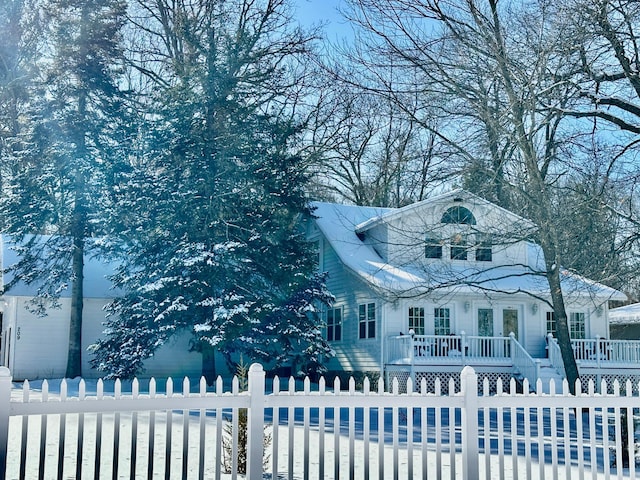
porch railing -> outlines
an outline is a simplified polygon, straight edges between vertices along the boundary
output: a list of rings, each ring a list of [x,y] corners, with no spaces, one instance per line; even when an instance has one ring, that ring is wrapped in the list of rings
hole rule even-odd
[[[510,337],[468,336],[463,333],[459,335],[449,335],[445,336],[433,335],[401,335],[389,337],[386,342],[385,354],[385,363],[390,364],[458,364],[462,365],[511,363],[512,347]]]
[[[572,340],[572,346],[576,360],[588,365],[601,367],[613,364],[637,366],[640,362],[640,342],[636,341],[620,340],[611,340],[598,337],[594,339],[578,339]]]

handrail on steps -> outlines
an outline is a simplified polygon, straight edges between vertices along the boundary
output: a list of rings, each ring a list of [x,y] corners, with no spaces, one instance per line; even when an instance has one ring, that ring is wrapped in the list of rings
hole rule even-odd
[[[548,357],[552,367],[563,377],[566,378],[566,374],[561,352],[560,347],[557,341],[550,332],[547,336],[547,345]]]
[[[517,340],[514,333],[512,331],[509,335],[511,342],[511,353],[513,374],[519,373],[524,378],[528,379],[530,387],[534,388],[538,379],[540,376],[540,369],[541,359],[533,359],[523,346]]]

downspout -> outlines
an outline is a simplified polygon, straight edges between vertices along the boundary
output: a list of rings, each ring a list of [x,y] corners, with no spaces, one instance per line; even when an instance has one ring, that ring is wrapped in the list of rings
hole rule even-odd
[[[9,349],[7,359],[7,365],[11,372],[14,371],[16,351],[17,347],[17,343],[18,337],[17,338],[18,318],[18,298],[14,297],[12,301],[13,319],[13,327],[9,335],[10,341],[9,345]]]

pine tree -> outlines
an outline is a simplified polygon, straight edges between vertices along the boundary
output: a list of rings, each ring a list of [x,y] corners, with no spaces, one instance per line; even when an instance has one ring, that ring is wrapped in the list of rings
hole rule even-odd
[[[22,18],[22,2],[5,0],[0,3],[0,154],[3,158],[10,154],[9,143],[15,138],[19,131],[18,108],[21,95],[21,90],[16,83],[19,76],[20,64],[19,60],[22,43],[22,32],[20,26],[20,22]]]
[[[29,101],[28,90],[32,79],[37,72],[35,59],[39,56],[37,38],[40,32],[40,19],[31,1],[27,0],[0,0],[0,185],[4,184],[5,178],[11,175],[11,165],[15,162],[14,152],[20,149],[22,126],[22,118]]]
[[[119,160],[119,148],[127,143],[120,128],[126,117],[125,104],[117,83],[122,71],[122,51],[119,45],[126,5],[118,0],[52,0],[41,5],[48,18],[48,27],[42,34],[48,42],[48,56],[40,62],[39,76],[30,93],[33,101],[28,112],[21,148],[15,154],[11,168],[14,173],[1,206],[7,229],[13,236],[21,254],[21,262],[9,267],[15,281],[38,284],[37,310],[42,314],[46,305],[56,305],[62,291],[71,284],[71,310],[68,358],[66,376],[73,377],[81,374],[81,344],[83,297],[84,257],[91,253],[95,244],[87,239],[101,232],[100,210],[114,169]]]
[[[321,278],[314,275],[314,256],[299,229],[299,219],[308,213],[303,187],[308,180],[302,157],[295,153],[302,131],[298,116],[300,88],[305,85],[304,73],[309,41],[300,31],[290,28],[284,0],[217,1],[158,3],[164,14],[154,16],[163,21],[147,26],[161,37],[166,49],[160,57],[164,81],[157,84],[145,154],[120,187],[114,219],[129,219],[117,225],[126,250],[125,260],[113,281],[127,294],[112,305],[113,316],[107,323],[107,337],[95,344],[93,365],[115,376],[128,377],[143,368],[143,361],[176,332],[191,332],[193,349],[203,354],[203,373],[210,381],[215,377],[214,350],[223,353],[231,366],[233,354],[242,353],[250,360],[290,361],[299,354],[316,364],[318,353],[331,353],[321,335],[317,317],[317,304],[331,300]]]

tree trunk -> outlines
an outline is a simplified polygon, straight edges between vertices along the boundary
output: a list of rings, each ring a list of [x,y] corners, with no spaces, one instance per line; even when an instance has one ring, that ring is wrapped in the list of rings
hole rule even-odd
[[[213,385],[217,377],[215,357],[216,353],[215,349],[212,347],[203,343],[200,350],[202,357],[202,375],[205,379],[208,385]]]
[[[575,394],[575,384],[579,376],[577,365],[571,343],[568,320],[562,291],[560,285],[559,267],[553,265],[547,268],[547,278],[550,286],[556,324],[556,335],[561,352],[567,380],[569,384],[570,393]]]
[[[72,260],[72,277],[71,300],[71,307],[69,333],[69,344],[66,374],[66,378],[73,378],[82,375],[82,357],[81,353],[82,341],[83,292],[84,266],[83,258],[84,254],[84,239],[80,236],[75,236],[74,240]]]

